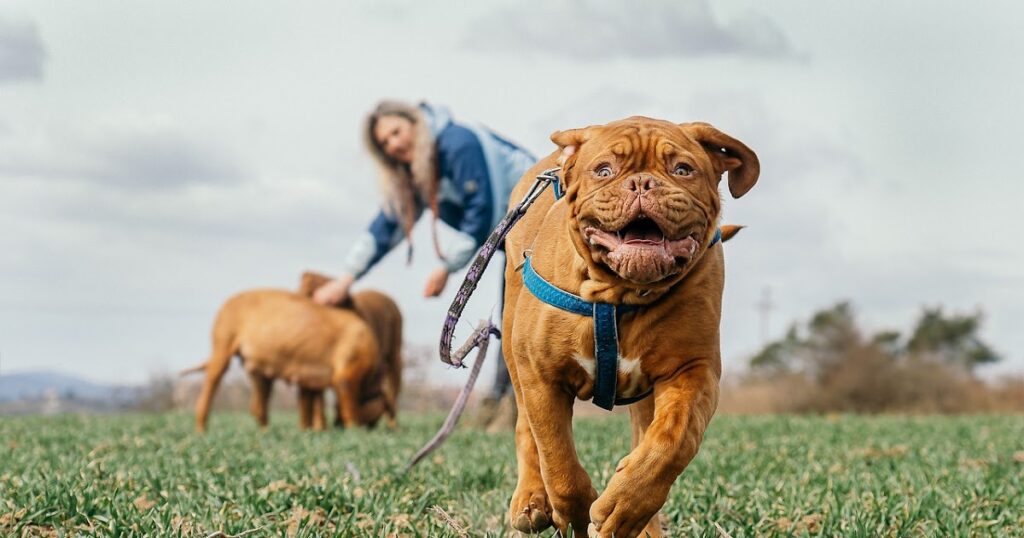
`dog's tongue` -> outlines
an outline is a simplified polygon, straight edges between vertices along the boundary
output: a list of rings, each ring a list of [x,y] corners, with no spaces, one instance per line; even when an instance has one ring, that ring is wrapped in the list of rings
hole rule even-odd
[[[637,242],[660,243],[664,238],[664,236],[656,224],[652,221],[644,219],[630,224],[623,232],[623,242]]]

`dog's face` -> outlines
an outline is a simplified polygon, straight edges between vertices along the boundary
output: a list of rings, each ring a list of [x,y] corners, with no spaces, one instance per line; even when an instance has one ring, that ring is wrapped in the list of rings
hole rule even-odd
[[[641,286],[669,283],[704,253],[713,239],[721,207],[718,186],[722,173],[729,172],[729,188],[735,198],[741,196],[757,181],[759,165],[756,155],[743,144],[707,124],[697,123],[679,125],[649,118],[635,117],[601,126],[557,132],[551,138],[562,148],[563,174],[571,217],[570,229],[577,251],[596,270],[609,271],[622,280]]]

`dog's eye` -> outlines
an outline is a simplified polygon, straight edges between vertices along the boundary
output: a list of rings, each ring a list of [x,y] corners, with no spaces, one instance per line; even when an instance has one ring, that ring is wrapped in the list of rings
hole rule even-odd
[[[613,176],[613,172],[611,166],[608,164],[603,164],[597,168],[594,173],[597,177],[604,178],[608,178]]]
[[[685,177],[691,175],[693,172],[693,168],[685,163],[680,163],[675,166],[673,173],[675,175]]]

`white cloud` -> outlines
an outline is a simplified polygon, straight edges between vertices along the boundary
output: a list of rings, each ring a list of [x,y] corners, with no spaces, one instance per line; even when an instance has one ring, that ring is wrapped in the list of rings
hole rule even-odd
[[[174,125],[151,124],[147,125],[121,125],[68,131],[36,125],[32,137],[11,136],[0,140],[0,174],[21,178],[80,180],[131,190],[170,189],[196,183],[229,183],[239,181],[247,174],[244,168],[223,144],[206,136],[186,134]]]
[[[719,21],[708,0],[662,1],[634,3],[587,1],[578,0],[574,2],[528,2],[497,10],[470,24],[462,45],[471,50],[537,51],[594,61],[605,61],[611,58],[624,57],[647,59],[657,57],[691,57],[728,54],[764,58],[782,58],[795,56],[790,43],[780,28],[770,19],[750,11],[729,21]]]

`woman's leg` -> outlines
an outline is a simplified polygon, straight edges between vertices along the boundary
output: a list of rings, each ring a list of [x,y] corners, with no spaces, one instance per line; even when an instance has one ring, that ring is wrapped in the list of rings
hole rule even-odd
[[[490,398],[497,402],[507,395],[511,393],[511,380],[502,350],[500,346],[496,346],[497,350],[496,369],[494,381],[490,393]],[[503,277],[499,285],[498,319],[502,319],[504,303],[505,282]]]
[[[508,367],[501,346],[497,346],[496,369],[494,380],[490,393],[487,399],[492,406],[492,413],[486,425],[486,431],[491,432],[510,431],[515,429],[518,412]],[[499,287],[499,319],[503,319],[505,284],[503,277]]]

